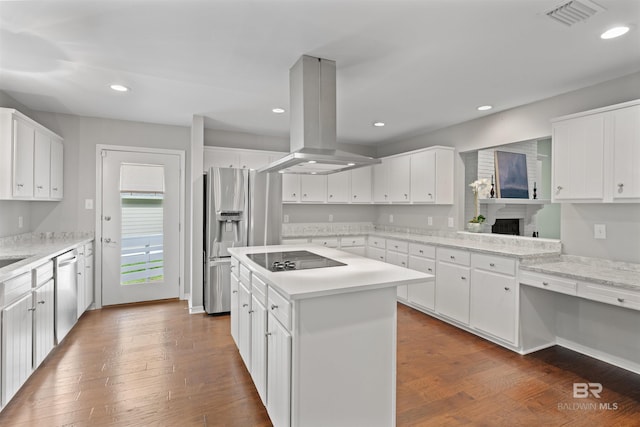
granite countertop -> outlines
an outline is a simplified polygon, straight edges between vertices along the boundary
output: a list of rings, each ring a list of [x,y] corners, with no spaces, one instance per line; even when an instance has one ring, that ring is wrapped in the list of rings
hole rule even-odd
[[[0,261],[17,259],[21,260],[4,267],[0,268],[0,282],[29,271],[33,268],[46,261],[78,246],[93,241],[93,236],[88,233],[63,233],[59,234],[47,233],[42,235],[38,234],[16,236],[16,237],[0,239]]]
[[[435,280],[435,276],[386,263],[351,254],[338,250],[311,244],[309,245],[282,245],[258,247],[230,248],[229,252],[255,273],[276,289],[285,297],[292,300],[377,289],[388,287],[418,283]],[[272,272],[260,266],[245,255],[252,253],[288,251],[298,251],[307,250],[322,256],[328,257],[346,264],[343,266],[279,272]]]
[[[550,259],[542,260],[531,264],[527,263],[519,265],[522,270],[554,275],[576,280],[633,290],[640,291],[640,264],[618,262],[600,259],[565,255]]]

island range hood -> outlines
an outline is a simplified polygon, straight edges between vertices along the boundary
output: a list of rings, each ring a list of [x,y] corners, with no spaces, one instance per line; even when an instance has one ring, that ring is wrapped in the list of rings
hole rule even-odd
[[[336,65],[335,61],[304,55],[290,68],[290,145],[291,153],[263,168],[258,172],[272,172],[325,175],[380,163],[380,160],[343,151],[337,150],[336,129]]]

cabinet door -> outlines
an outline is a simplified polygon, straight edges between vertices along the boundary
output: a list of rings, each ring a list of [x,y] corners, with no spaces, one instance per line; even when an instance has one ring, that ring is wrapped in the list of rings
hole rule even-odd
[[[246,151],[248,152],[241,152],[239,157],[240,163],[239,167],[245,169],[258,169],[269,164],[270,160],[270,156],[268,153],[256,152]]]
[[[85,285],[85,297],[84,310],[86,310],[93,303],[94,299],[94,257],[92,253],[91,255],[85,256],[85,273],[84,277]]]
[[[403,156],[394,157],[389,159],[389,190],[391,202],[396,203],[410,203],[410,156],[405,155]]]
[[[53,139],[49,142],[51,143],[50,172],[50,198],[53,199],[59,200],[63,198],[63,167],[64,163],[63,158],[63,144],[61,140]]]
[[[251,371],[251,295],[242,282],[241,281],[239,288],[239,311],[238,322],[239,352],[248,370]]]
[[[7,404],[32,373],[33,343],[33,298],[31,292],[2,310],[2,400],[3,406]]]
[[[351,171],[351,203],[371,203],[372,199],[372,166],[362,167]]]
[[[290,333],[278,322],[273,314],[268,313],[267,351],[267,409],[270,419],[274,426],[289,426],[291,418],[291,358],[292,338]]]
[[[374,165],[372,168],[373,182],[373,198],[374,202],[379,203],[386,203],[390,201],[388,190],[389,186],[388,177],[388,160],[383,158],[382,163]]]
[[[282,196],[283,202],[300,202],[300,175],[294,174],[283,174],[282,179]]]
[[[349,201],[349,191],[351,175],[350,171],[329,174],[327,177],[327,203],[345,203]]]
[[[459,266],[444,262],[438,262],[437,266],[436,287],[436,301],[435,308],[437,312],[450,318],[465,324],[469,324],[469,295],[470,291],[469,284],[470,269],[467,267]]]
[[[425,282],[426,283],[413,284],[408,286],[408,293],[407,300],[411,303],[426,309],[433,311],[435,307],[435,281]],[[435,261],[431,259],[415,256],[409,256],[409,268],[426,273],[435,275]]]
[[[251,374],[254,384],[263,403],[266,405],[267,401],[267,342],[266,330],[267,322],[267,312],[265,306],[259,300],[252,296],[251,331]]]
[[[49,136],[39,131],[35,131],[34,150],[34,198],[41,199],[50,199],[50,183],[51,161],[51,144]]]
[[[86,293],[85,276],[86,275],[85,268],[85,261],[84,246],[80,246],[77,251],[77,286],[77,297],[76,301],[77,313],[78,320],[85,311],[84,303],[85,304]]]
[[[33,174],[34,144],[35,132],[32,127],[20,120],[14,119],[14,133],[13,148],[14,152],[13,165],[13,196],[17,198],[33,198]]]
[[[325,202],[327,195],[327,175],[300,175],[300,184],[301,202]]]
[[[517,298],[515,277],[474,269],[472,274],[471,289],[470,318],[470,326],[490,334],[511,343],[516,343],[516,306]]]
[[[553,154],[552,158],[553,166],[553,182],[552,197],[554,201],[573,200],[602,200],[604,187],[603,186],[604,174],[603,170],[604,142],[604,114],[594,114],[589,116],[577,118],[555,123],[553,127]]]
[[[207,171],[211,167],[240,168],[240,157],[239,152],[231,150],[227,151],[228,150],[208,149],[205,146],[204,153],[204,170]]]
[[[433,150],[429,150],[410,155],[410,175],[411,201],[415,203],[434,203],[436,195],[436,152]]]
[[[616,110],[612,113],[613,141],[613,155],[614,163],[613,172],[614,176],[613,187],[613,200],[640,199],[640,104],[632,107]]]
[[[238,325],[239,311],[238,313],[239,293],[239,279],[235,274],[231,274],[230,279],[230,287],[231,291],[230,300],[230,329],[231,335],[233,339],[237,346],[239,346]]]
[[[386,262],[395,265],[403,267],[407,267],[408,261],[408,255],[403,253],[399,253],[394,251],[387,251],[386,258]],[[405,301],[407,300],[408,290],[408,285],[401,285],[396,288],[397,292],[397,296],[399,300]]]
[[[55,342],[54,329],[54,281],[52,277],[51,279],[42,285],[34,291],[35,306],[34,319],[34,358],[34,369],[38,367],[54,347]]]

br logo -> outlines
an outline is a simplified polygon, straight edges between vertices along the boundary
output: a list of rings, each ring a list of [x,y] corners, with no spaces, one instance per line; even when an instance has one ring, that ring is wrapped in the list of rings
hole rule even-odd
[[[603,386],[599,383],[573,383],[573,398],[587,398],[591,395],[596,398],[600,398],[600,394],[603,390]]]

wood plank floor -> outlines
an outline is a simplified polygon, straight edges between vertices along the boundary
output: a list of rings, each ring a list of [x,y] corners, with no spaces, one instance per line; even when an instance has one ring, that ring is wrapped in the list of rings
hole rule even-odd
[[[271,426],[269,420],[229,334],[229,316],[188,315],[186,302],[166,302],[109,308],[85,313],[78,324],[0,414],[0,426]],[[449,425],[510,426],[640,426],[640,376],[558,347],[527,356],[518,355],[399,304],[398,317],[398,355],[397,426],[444,426]],[[600,399],[573,399],[573,382],[600,382],[604,387]],[[608,404],[611,410],[600,409],[600,404]]]

